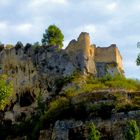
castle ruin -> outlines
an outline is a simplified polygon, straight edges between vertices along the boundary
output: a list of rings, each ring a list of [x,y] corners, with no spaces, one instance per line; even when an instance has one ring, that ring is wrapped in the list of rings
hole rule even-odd
[[[108,47],[96,47],[95,45],[91,45],[90,41],[90,37],[88,33],[82,32],[78,38],[76,42],[76,40],[72,40],[69,44],[65,51],[69,54],[70,54],[71,60],[77,63],[77,64],[81,69],[84,73],[88,73],[96,75],[97,77],[101,77],[107,74],[108,73],[112,75],[117,74],[123,74],[123,70],[122,59],[121,55],[117,47],[116,48],[116,44],[113,44]]]

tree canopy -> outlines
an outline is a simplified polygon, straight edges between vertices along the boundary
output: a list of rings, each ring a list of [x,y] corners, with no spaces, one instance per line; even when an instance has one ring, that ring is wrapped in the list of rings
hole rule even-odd
[[[63,46],[63,44],[64,36],[59,28],[55,25],[51,25],[47,28],[49,29],[46,29],[44,34],[43,35],[42,43],[43,45],[58,46],[60,48],[64,47]]]

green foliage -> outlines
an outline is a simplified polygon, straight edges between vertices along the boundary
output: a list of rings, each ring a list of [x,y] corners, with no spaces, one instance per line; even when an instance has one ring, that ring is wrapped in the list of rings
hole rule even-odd
[[[92,123],[90,126],[90,131],[89,135],[88,140],[99,140],[101,136],[100,137],[100,133],[97,129],[96,126]]]
[[[40,120],[39,120],[34,128],[33,132],[32,137],[35,137],[38,132],[45,127],[45,128],[48,127],[46,128],[50,127],[50,124],[53,124],[56,120],[61,119],[66,117],[64,116],[67,116],[69,112],[69,108],[68,110],[69,106],[70,108],[69,101],[68,99],[64,97],[61,97],[51,102],[50,103],[48,107],[48,111],[47,109],[46,111],[40,118]],[[64,111],[67,111],[67,113],[66,112]]]
[[[0,77],[0,110],[3,110],[6,105],[10,103],[10,100],[9,100],[12,95],[13,91],[13,87],[12,83],[7,84],[6,81],[7,77],[4,75]]]
[[[92,115],[97,116],[99,116],[103,119],[109,119],[110,118],[112,113],[112,109],[115,107],[114,103],[97,103],[99,104],[94,104],[90,105],[90,112],[92,112]]]
[[[104,84],[110,88],[120,89],[131,90],[135,91],[139,89],[140,83],[137,81],[132,79],[128,79],[123,76],[119,75],[114,75],[116,76],[112,77],[112,79],[108,80],[106,80]]]
[[[52,121],[56,119],[58,117],[60,117],[58,116],[62,114],[60,113],[64,114],[62,112],[66,109],[67,109],[68,106],[69,108],[69,100],[68,99],[64,97],[62,97],[58,98],[58,99],[51,102],[49,106],[49,110],[48,108],[47,112],[45,112],[44,119],[49,120],[47,121],[51,121],[52,119]]]
[[[140,54],[138,54],[138,56],[136,60],[136,64],[139,65],[140,65]]]
[[[131,120],[127,122],[125,132],[124,130],[125,139],[128,140],[140,140],[140,134],[139,129],[135,120]]]
[[[136,80],[130,79],[125,78],[123,75],[119,75],[111,76],[112,75],[107,75],[101,78],[97,79],[96,78],[96,83],[100,83],[104,84],[104,86],[110,89],[110,88],[115,89],[119,89],[130,90],[135,91],[140,90],[140,82]],[[95,81],[94,78],[93,81]]]
[[[115,89],[122,90],[127,90],[136,91],[140,90],[140,82],[138,80],[128,79],[121,75],[117,75],[113,76],[107,75],[101,78],[96,78],[92,76],[87,77],[83,77],[80,75],[74,75],[76,76],[72,76],[71,81],[74,85],[67,88],[65,90],[66,95],[71,96],[78,95],[76,94],[83,93],[89,93],[94,91],[95,90]]]
[[[60,48],[64,47],[63,46],[63,43],[62,43],[64,39],[64,36],[59,28],[55,25],[50,25],[46,31],[45,29],[45,33],[43,35],[42,43],[43,45],[58,46]]]
[[[123,103],[119,103],[119,101],[116,105],[115,108],[117,112],[125,112],[126,113],[133,110],[138,110],[140,107],[134,103],[135,104],[129,103],[128,104],[125,100]]]
[[[44,111],[45,107],[45,103],[43,102],[43,98],[41,94],[40,92],[37,98],[38,110],[40,110],[42,114]]]
[[[41,47],[41,44],[39,42],[35,42],[32,46],[33,48],[37,48]]]

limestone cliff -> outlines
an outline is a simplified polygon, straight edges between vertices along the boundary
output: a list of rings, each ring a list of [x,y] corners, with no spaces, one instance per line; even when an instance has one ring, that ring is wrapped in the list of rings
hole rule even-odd
[[[9,48],[3,49],[0,53],[1,69],[1,73],[9,75],[9,79],[14,81],[14,87],[15,93],[23,92],[23,93],[27,91],[32,93],[32,97],[35,92],[40,92],[37,90],[46,90],[48,83],[48,85],[53,82],[55,78],[60,77],[64,77],[68,76],[72,74],[76,71],[81,71],[84,75],[91,74],[98,77],[104,76],[108,73],[112,75],[120,73],[123,74],[122,58],[117,47],[115,45],[111,45],[111,46],[106,48],[96,47],[90,43],[90,38],[88,33],[81,33],[77,40],[73,40],[69,43],[68,47],[64,50],[58,50],[56,46],[50,47],[46,47],[34,48],[29,45],[25,46],[24,48],[20,46],[19,47]],[[47,85],[46,83],[47,80]]]
[[[14,47],[8,47],[1,49],[0,47],[0,73],[8,75],[7,81],[13,81],[14,85],[14,95],[9,106],[6,106],[5,110],[0,112],[0,121],[3,124],[10,120],[10,126],[18,125],[31,119],[39,121],[38,119],[45,111],[50,106],[50,102],[62,96],[65,96],[64,93],[65,88],[68,88],[74,86],[78,89],[81,86],[75,86],[75,83],[69,82],[69,78],[76,72],[81,73],[82,77],[81,84],[84,84],[84,77],[91,75],[93,77],[102,77],[108,74],[112,75],[119,74],[123,74],[122,58],[118,49],[114,44],[108,47],[97,47],[90,43],[90,38],[88,33],[81,33],[77,40],[72,40],[69,44],[64,50],[60,50],[55,46],[43,46],[34,48],[29,43],[25,47],[18,45]],[[77,121],[61,121],[63,122],[58,121],[54,124],[55,122],[51,123],[56,126],[47,126],[50,128],[42,131],[39,130],[40,134],[39,139],[42,140],[44,135],[46,135],[45,139],[51,137],[50,139],[56,140],[63,139],[68,139],[68,133],[72,132],[74,136],[78,128],[85,133],[88,133],[88,131],[84,126],[88,123],[80,121],[81,124],[79,126]],[[80,97],[81,94],[76,97],[70,99],[70,104],[77,106],[75,107],[72,106],[69,110],[76,110],[79,103],[81,106],[81,100],[88,103],[88,104],[92,104],[92,101],[88,101],[88,99],[91,95],[88,96],[84,94]],[[39,103],[38,103],[41,99],[41,105],[44,104],[40,112]],[[107,127],[111,130],[114,125],[109,126],[111,125],[107,123]],[[68,84],[66,86],[62,86],[67,79]],[[69,112],[65,112],[66,116],[70,116]],[[63,98],[62,99],[67,103],[67,99]],[[19,135],[19,139],[26,139],[26,137],[21,138]],[[87,111],[82,111],[83,115]],[[48,121],[51,122],[52,118]],[[33,125],[33,122],[29,122]],[[102,102],[102,98],[100,102]]]

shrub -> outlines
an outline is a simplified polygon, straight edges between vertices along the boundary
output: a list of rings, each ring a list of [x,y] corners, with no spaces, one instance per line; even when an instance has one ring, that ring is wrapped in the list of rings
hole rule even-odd
[[[96,88],[93,89],[105,89],[103,88],[108,89],[106,88],[110,89],[108,88],[119,89],[131,90],[135,91],[140,90],[140,81],[136,80],[130,79],[125,78],[123,75],[118,75],[120,74],[112,76],[108,74],[106,76],[99,78],[91,77],[93,76],[87,77],[86,82],[88,84],[92,84],[92,86]]]
[[[116,107],[115,106],[113,103],[102,103],[100,104],[94,104],[90,106],[90,111],[94,116],[98,116],[102,118],[102,119],[106,119],[110,118],[112,113],[112,109]]]
[[[49,108],[41,118],[41,124],[42,126],[43,122],[47,122],[49,123],[47,124],[52,123],[61,116],[64,115],[63,112],[64,111],[68,109],[69,107],[69,100],[68,99],[64,97],[62,97],[58,98],[58,99],[51,102],[49,106]]]
[[[137,59],[136,58],[136,63],[139,67],[140,63],[140,54],[139,52]]]
[[[13,90],[13,84],[11,83],[8,84],[6,81],[7,77],[6,75],[2,75],[4,76],[0,76],[0,110],[3,110],[4,109],[6,105],[10,103],[10,97],[12,96]]]
[[[139,108],[140,107],[136,105],[131,103],[127,103],[123,102],[125,103],[120,104],[122,103],[119,104],[119,102],[116,106],[117,113],[118,112],[125,112],[126,113],[132,110],[138,110]]]
[[[89,128],[90,131],[89,134],[88,140],[99,140],[101,136],[100,137],[100,133],[97,129],[96,126],[92,123]]]
[[[140,134],[139,129],[135,120],[129,120],[131,121],[127,121],[126,126],[126,130],[125,128],[124,135],[126,140],[140,140]]]
[[[139,90],[140,84],[140,82],[138,80],[128,79],[121,75],[116,75],[112,77],[108,75],[104,77],[99,79],[99,81],[109,88],[113,88],[117,89],[115,88],[119,89],[132,90],[134,91]]]

